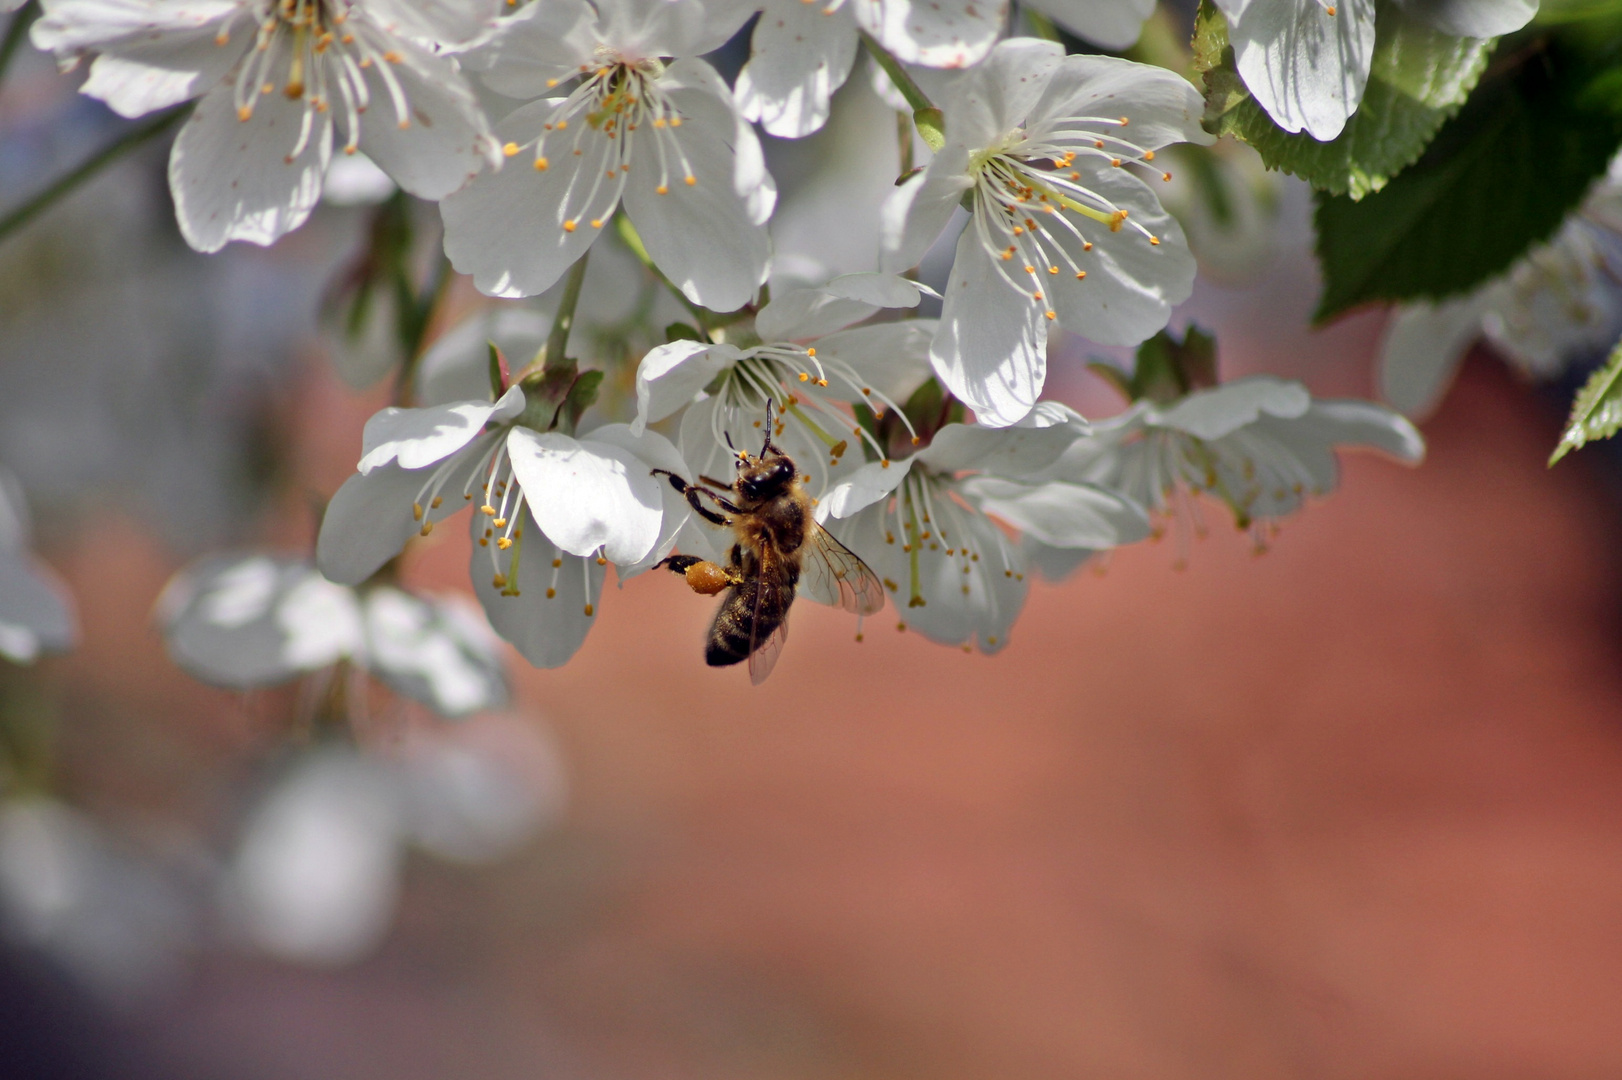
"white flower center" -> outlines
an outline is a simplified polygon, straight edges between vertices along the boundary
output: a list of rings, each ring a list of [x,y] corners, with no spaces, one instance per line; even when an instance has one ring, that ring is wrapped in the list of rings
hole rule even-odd
[[[254,17],[256,28],[253,49],[242,59],[236,79],[234,99],[240,121],[251,120],[258,98],[276,93],[304,104],[298,137],[285,159],[290,162],[305,151],[319,118],[325,131],[330,129],[330,112],[335,92],[346,115],[348,138],[343,152],[356,153],[361,131],[360,117],[371,104],[365,71],[375,68],[389,95],[399,129],[411,127],[411,108],[392,66],[404,60],[381,31],[360,19],[350,22],[354,9],[344,0],[261,0],[243,7],[222,25],[214,41],[218,47],[229,45],[234,26],[244,14]]]
[[[925,568],[932,560],[945,560],[949,572],[955,569],[962,595],[968,597],[978,590],[994,608],[998,599],[989,579],[996,574],[1022,581],[1023,571],[994,524],[980,532],[998,537],[995,550],[983,552],[969,519],[983,516],[955,494],[953,478],[915,464],[892,496],[881,504],[881,522],[887,546],[899,544],[908,561],[907,608],[927,607]],[[935,568],[927,575],[929,587],[938,586],[945,574]],[[902,584],[885,578],[884,586],[893,594],[899,594]],[[986,639],[987,646],[996,646],[995,636]]]
[[[612,202],[617,203],[637,149],[657,156],[659,180],[654,192],[659,195],[669,195],[673,175],[689,188],[697,185],[697,178],[675,132],[684,121],[674,103],[656,82],[664,67],[657,59],[629,60],[602,49],[605,57],[595,66],[581,64],[582,79],[560,105],[538,139],[526,144],[508,143],[503,149],[508,158],[532,148],[536,170],[545,171],[552,167],[552,155],[584,156],[588,139],[603,139],[607,144],[602,158],[608,164],[592,176],[589,185],[573,179],[563,207],[563,230],[574,232],[586,207],[594,206],[604,184],[613,185]],[[602,228],[605,220],[595,217],[588,222],[592,228]]]
[[[1019,128],[1000,142],[971,156],[969,168],[976,185],[972,228],[1003,279],[1012,287],[1043,306],[1047,318],[1055,319],[1042,279],[1067,274],[1084,281],[1088,271],[1056,237],[1063,232],[1080,242],[1082,257],[1094,248],[1081,227],[1106,226],[1114,234],[1128,226],[1154,247],[1161,241],[1108,197],[1085,184],[1083,173],[1074,168],[1078,156],[1088,156],[1118,168],[1152,162],[1156,153],[1124,138],[1119,132],[1129,127],[1129,117],[1062,117],[1036,138]],[[1160,173],[1161,179],[1170,181],[1170,173]]]

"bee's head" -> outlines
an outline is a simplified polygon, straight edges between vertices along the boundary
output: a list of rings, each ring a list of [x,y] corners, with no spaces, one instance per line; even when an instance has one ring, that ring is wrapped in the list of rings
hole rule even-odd
[[[745,455],[740,457],[737,490],[745,497],[752,500],[769,499],[786,491],[799,474],[794,461],[769,444],[765,453],[760,459]]]

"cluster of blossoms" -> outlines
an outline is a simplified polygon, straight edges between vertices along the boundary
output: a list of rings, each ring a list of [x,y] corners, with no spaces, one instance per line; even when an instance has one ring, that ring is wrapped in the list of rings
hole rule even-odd
[[[174,656],[201,676],[242,686],[344,662],[447,714],[490,706],[503,691],[487,642],[455,611],[384,580],[407,541],[467,510],[473,587],[493,628],[536,666],[562,665],[580,648],[598,612],[609,563],[623,582],[678,552],[724,562],[733,541],[665,479],[729,478],[763,440],[794,460],[817,519],[880,579],[902,622],[936,641],[994,652],[1006,643],[1033,569],[1052,576],[1105,549],[1149,538],[1195,494],[1220,498],[1243,528],[1270,521],[1335,486],[1335,445],[1370,445],[1415,461],[1423,448],[1408,422],[1377,405],[1314,401],[1300,385],[1261,378],[1218,387],[1185,363],[1127,381],[1128,411],[1097,425],[1044,395],[1049,339],[1062,330],[1108,346],[1176,345],[1162,333],[1197,272],[1181,227],[1160,203],[1169,147],[1207,144],[1201,92],[1175,71],[1112,56],[1068,54],[1056,39],[1009,36],[1003,4],[890,0],[121,0],[45,0],[32,40],[70,66],[92,57],[83,90],[129,117],[192,102],[168,171],[183,236],[201,251],[238,239],[268,245],[309,218],[336,156],[362,155],[405,193],[438,203],[445,259],[493,301],[435,341],[412,342],[397,402],[366,424],[357,472],[327,505],[313,565],[261,556],[210,563],[177,584],[163,610]],[[864,46],[884,95],[905,101],[896,186],[882,207],[870,264],[861,272],[792,281],[770,231],[778,194],[756,127],[791,140],[820,130]],[[1285,128],[1331,135],[1358,104],[1372,35],[1373,0],[1223,0],[1244,78]],[[1107,48],[1131,44],[1154,5],[1148,0],[1044,0],[1021,10],[1035,27],[1057,25]],[[1499,33],[1524,3],[1424,4],[1407,4],[1451,33]],[[755,18],[747,60],[731,85],[707,59]],[[918,282],[925,254],[956,235],[950,270],[939,292]],[[604,286],[605,266],[624,269],[632,285]],[[913,124],[930,157],[915,169]]]

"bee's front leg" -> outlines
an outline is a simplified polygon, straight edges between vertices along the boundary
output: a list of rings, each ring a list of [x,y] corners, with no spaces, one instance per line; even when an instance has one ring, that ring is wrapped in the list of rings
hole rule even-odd
[[[714,524],[722,526],[729,526],[733,523],[722,514],[700,504],[699,497],[706,496],[713,501],[719,509],[728,513],[740,513],[739,508],[712,491],[689,483],[683,478],[668,470],[652,469],[652,475],[665,475],[674,489],[685,497],[692,509],[702,517]]]

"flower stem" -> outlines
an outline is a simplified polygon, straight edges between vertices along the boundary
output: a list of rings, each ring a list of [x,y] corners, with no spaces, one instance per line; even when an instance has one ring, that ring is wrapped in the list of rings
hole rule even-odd
[[[913,110],[913,122],[924,141],[934,151],[940,150],[945,140],[945,117],[906,71],[900,62],[866,31],[859,30],[860,38],[867,51],[883,70]]]
[[[569,270],[561,300],[551,328],[546,346],[546,368],[555,370],[568,363],[565,354],[568,341],[574,322],[576,309],[581,293],[590,252],[588,248]]]
[[[104,147],[79,166],[52,182],[45,188],[0,218],[0,241],[28,223],[116,160],[171,128],[190,112],[190,105],[185,105],[162,114],[145,124],[131,129]]]
[[[10,63],[25,37],[29,27],[39,13],[37,0],[30,0],[26,5],[17,10],[7,27],[4,38],[0,40],[0,79],[2,81]]]
[[[898,60],[865,30],[859,30],[861,42],[868,52],[884,71],[907,102],[916,111],[936,108],[933,103],[906,71]]]

